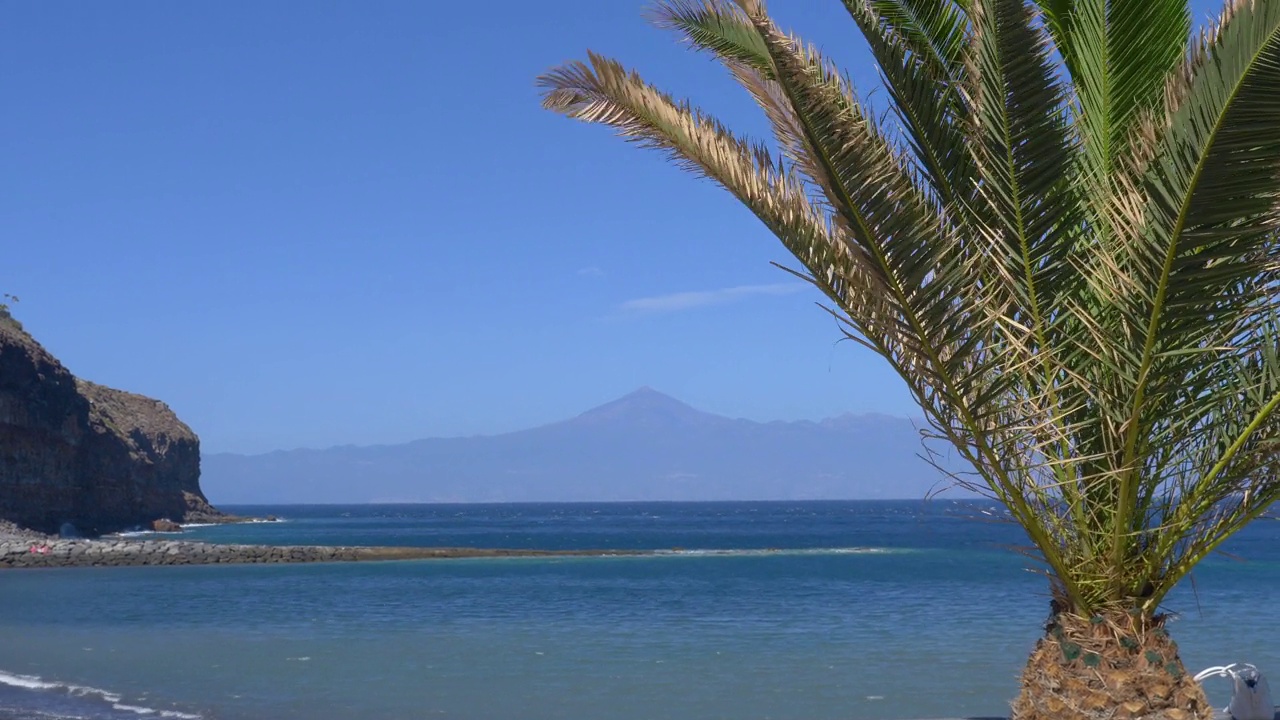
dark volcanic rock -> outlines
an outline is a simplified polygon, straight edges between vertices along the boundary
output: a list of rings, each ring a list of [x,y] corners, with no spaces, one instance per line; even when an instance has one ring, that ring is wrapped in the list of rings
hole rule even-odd
[[[76,391],[74,378],[63,366],[10,319],[0,316],[0,518],[47,532],[55,532],[77,504],[79,449],[87,428],[88,402]]]
[[[250,519],[225,513],[209,504],[198,487],[193,491],[183,491],[186,509],[181,522],[188,523],[227,523],[242,522]]]
[[[149,526],[157,519],[182,520],[190,509],[208,514],[217,512],[206,501],[199,487],[199,440],[164,403],[74,378],[71,373],[7,315],[0,313],[0,518],[43,532],[56,532],[67,522],[90,536],[136,526]]]
[[[76,380],[78,390],[89,402],[89,432],[82,447],[81,470],[88,480],[85,502],[96,510],[90,525],[100,532],[108,531],[117,518],[125,518],[126,525],[155,519],[182,520],[188,508],[187,494],[197,496],[203,501],[199,486],[200,462],[198,438],[164,403],[139,395],[116,390],[82,380]]]

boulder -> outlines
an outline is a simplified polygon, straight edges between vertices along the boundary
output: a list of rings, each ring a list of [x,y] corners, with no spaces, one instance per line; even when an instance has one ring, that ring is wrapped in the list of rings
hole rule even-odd
[[[157,532],[182,532],[182,526],[168,519],[158,519],[152,522],[152,529]]]

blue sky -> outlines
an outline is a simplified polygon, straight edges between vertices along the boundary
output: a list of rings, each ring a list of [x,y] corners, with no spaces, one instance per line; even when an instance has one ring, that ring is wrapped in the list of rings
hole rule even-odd
[[[613,55],[678,95],[687,95],[744,131],[761,135],[764,121],[718,67],[642,20],[643,1],[563,0],[556,2],[8,3],[0,12],[0,159],[0,224],[4,234],[0,289],[21,297],[15,313],[39,340],[81,377],[166,400],[201,436],[206,450],[248,452],[508,431],[560,419],[647,384],[709,411],[761,420],[815,418],[847,412],[914,413],[905,389],[882,361],[840,338],[833,321],[814,305],[820,296],[768,263],[789,260],[780,245],[727,195],[596,128],[577,124],[539,109],[535,76],[592,48]],[[872,88],[875,75],[853,26],[836,0],[774,0],[773,13],[848,67],[861,87]],[[1218,3],[1196,0],[1197,18]]]

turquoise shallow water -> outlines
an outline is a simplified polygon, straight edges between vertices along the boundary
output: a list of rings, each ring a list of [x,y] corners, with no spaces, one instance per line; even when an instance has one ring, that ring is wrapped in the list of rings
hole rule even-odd
[[[511,547],[665,549],[660,557],[462,560],[369,564],[92,569],[0,573],[0,717],[138,718],[143,710],[215,720],[455,718],[473,720],[716,718],[819,720],[1003,714],[1047,609],[1044,584],[1009,547],[1021,539],[1012,526],[983,521],[990,507],[937,502],[878,502],[237,508],[287,518],[283,523],[200,528],[187,533],[210,541]],[[1248,562],[1212,558],[1168,604],[1183,615],[1172,627],[1189,668],[1247,659],[1280,678],[1280,635],[1273,615],[1280,599],[1280,522],[1251,526],[1229,549]],[[1224,705],[1224,688],[1214,686],[1214,701]]]

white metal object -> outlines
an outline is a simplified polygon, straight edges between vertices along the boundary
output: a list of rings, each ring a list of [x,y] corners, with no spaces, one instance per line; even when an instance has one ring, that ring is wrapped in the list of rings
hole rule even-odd
[[[1234,692],[1226,712],[1235,720],[1273,720],[1275,716],[1275,709],[1272,703],[1268,684],[1265,678],[1254,665],[1243,663],[1235,663],[1230,665],[1207,668],[1193,677],[1197,683],[1209,677],[1218,676],[1232,678],[1234,685]]]

